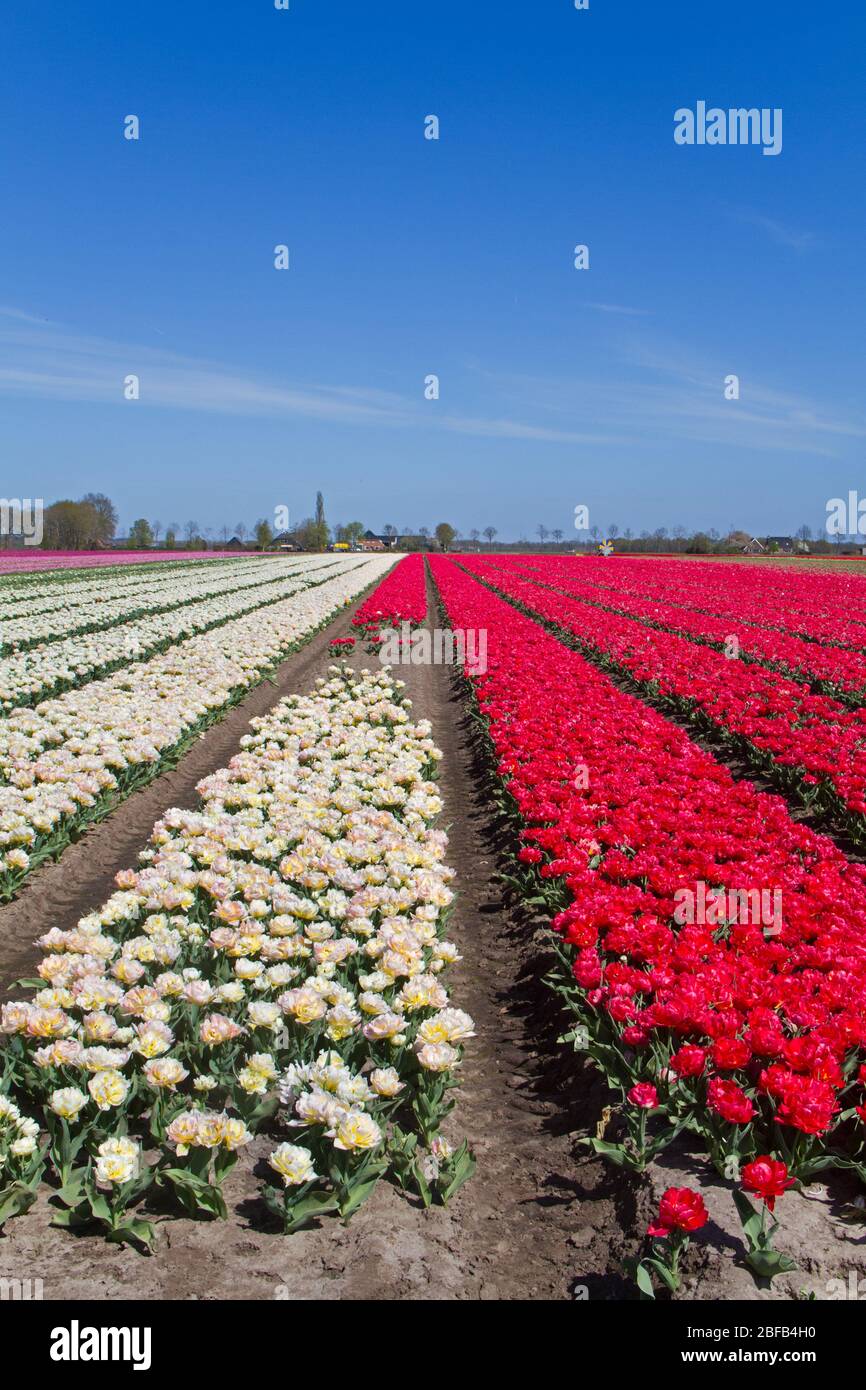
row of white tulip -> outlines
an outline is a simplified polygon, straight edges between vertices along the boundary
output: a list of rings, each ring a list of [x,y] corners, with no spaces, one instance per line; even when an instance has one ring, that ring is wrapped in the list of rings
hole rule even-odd
[[[385,555],[348,563],[331,579],[183,642],[143,662],[44,702],[38,709],[18,708],[0,720],[0,825],[0,896],[11,897],[34,864],[62,849],[72,831],[107,812],[109,802],[157,774],[167,754],[174,754],[264,677],[265,673],[395,562]]]
[[[68,600],[55,597],[50,604],[44,599],[32,608],[4,603],[0,633],[0,650],[17,651],[98,629],[103,632],[111,625],[208,597],[226,594],[295,572],[304,572],[333,563],[333,557],[308,557],[289,561],[284,557],[269,558],[256,562],[229,562],[221,566],[188,565],[179,571],[131,586],[123,582],[102,585],[99,591],[77,594]]]
[[[168,581],[174,574],[224,571],[232,564],[238,565],[252,562],[253,557],[247,556],[242,559],[214,557],[203,564],[190,558],[144,565],[122,562],[86,570],[62,570],[48,571],[37,569],[20,574],[0,573],[0,590],[4,598],[4,609],[8,606],[10,611],[26,613],[43,606],[47,612],[56,604],[72,604],[109,592],[132,591],[138,587]]]
[[[18,705],[34,705],[64,690],[81,685],[126,663],[143,661],[170,643],[177,643],[235,617],[287,597],[340,568],[339,560],[327,566],[286,569],[284,564],[253,577],[223,580],[216,593],[202,596],[189,592],[185,581],[164,591],[157,604],[164,608],[171,600],[172,606],[165,611],[34,646],[11,657],[0,658],[0,707],[7,711]],[[97,619],[92,607],[87,607],[92,623]]]
[[[472,1019],[449,1001],[441,971],[459,956],[444,934],[454,872],[444,864],[448,838],[432,824],[442,807],[433,773],[439,758],[428,721],[412,722],[410,704],[388,670],[355,672],[333,667],[313,695],[289,697],[258,721],[229,766],[200,783],[201,810],[170,810],[157,825],[139,870],[119,873],[115,895],[72,928],[54,927],[41,940],[40,987],[30,1001],[6,1004],[2,1012],[3,1051],[15,1103],[44,1117],[62,1225],[102,1224],[113,1239],[151,1247],[154,1230],[134,1207],[155,1177],[193,1214],[226,1215],[221,1179],[258,1128],[268,1124],[272,1136],[265,1200],[287,1233],[330,1210],[348,1218],[386,1172],[428,1202],[450,1197],[475,1166],[466,1144],[455,1151],[439,1133],[465,1042],[475,1034]]]

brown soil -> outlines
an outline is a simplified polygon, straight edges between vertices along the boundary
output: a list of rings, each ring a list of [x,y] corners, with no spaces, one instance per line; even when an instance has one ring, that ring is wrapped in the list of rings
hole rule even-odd
[[[704,1161],[682,1152],[637,1179],[589,1158],[576,1139],[594,1127],[607,1098],[604,1084],[582,1061],[555,1043],[563,1023],[542,977],[550,963],[543,927],[503,898],[496,878],[503,839],[489,809],[478,750],[448,667],[407,666],[400,670],[418,717],[429,718],[444,756],[440,771],[450,845],[448,862],[457,869],[458,898],[450,930],[464,957],[448,974],[453,1001],[475,1017],[478,1035],[467,1047],[460,1101],[447,1129],[455,1140],[467,1135],[476,1150],[479,1170],[448,1208],[425,1211],[384,1182],[346,1228],[334,1221],[287,1238],[274,1234],[258,1196],[256,1168],[271,1146],[266,1136],[253,1143],[227,1185],[230,1220],[214,1224],[177,1219],[158,1221],[157,1255],[149,1259],[90,1235],[78,1237],[49,1228],[51,1210],[44,1192],[31,1212],[8,1223],[0,1243],[0,1278],[42,1278],[45,1299],[547,1300],[635,1298],[634,1286],[620,1274],[622,1256],[636,1252],[659,1191],[670,1184],[711,1187],[706,1197],[714,1222],[694,1243],[685,1263],[687,1298],[795,1297],[806,1286],[825,1299],[827,1279],[866,1273],[866,1227],[844,1227],[829,1217],[840,1201],[789,1194],[780,1206],[786,1233],[780,1245],[801,1261],[801,1273],[760,1292],[742,1264],[742,1245],[730,1197]],[[0,980],[4,986],[35,965],[32,939],[53,924],[66,927],[109,895],[117,869],[134,862],[156,819],[171,805],[193,805],[195,783],[231,758],[248,720],[288,693],[307,690],[330,663],[327,643],[350,630],[347,613],[281,666],[274,686],[261,687],[204,737],[176,768],[130,799],[29,882],[18,901],[0,910]],[[358,649],[351,664],[372,665],[376,658]]]

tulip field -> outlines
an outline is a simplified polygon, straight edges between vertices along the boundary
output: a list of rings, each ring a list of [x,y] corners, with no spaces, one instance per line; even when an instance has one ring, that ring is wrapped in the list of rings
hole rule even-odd
[[[51,596],[37,591],[28,617],[26,594],[17,586],[8,628],[2,623],[4,646],[24,642],[27,650],[2,659],[5,714],[0,729],[0,897],[13,895],[29,872],[122,796],[153,775],[305,638],[351,598],[384,562],[345,560],[325,564],[318,560],[301,562],[288,572],[284,561],[253,566],[252,572],[232,574],[232,587],[223,593],[216,565],[173,574],[168,583],[115,584],[116,569],[97,597],[90,588],[82,602],[81,585],[59,586]],[[42,637],[56,612],[64,612],[69,638],[54,630]]]
[[[777,569],[666,558],[477,553],[249,555],[145,564],[0,569],[0,958],[4,963],[0,1049],[0,1274],[44,1267],[49,1297],[826,1299],[849,1268],[863,1272],[866,1141],[866,580],[850,570]],[[414,640],[423,629],[484,635],[463,663],[441,663]],[[380,659],[391,630],[401,629],[400,662]]]

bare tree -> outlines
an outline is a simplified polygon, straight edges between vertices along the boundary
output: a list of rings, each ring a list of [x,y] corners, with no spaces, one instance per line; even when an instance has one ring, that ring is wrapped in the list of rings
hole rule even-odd
[[[241,521],[236,524],[234,530],[240,541],[243,543],[248,533],[248,528],[244,522]]]
[[[184,532],[188,543],[191,543],[193,539],[198,533],[198,523],[194,520],[188,520],[184,527]]]
[[[227,543],[230,535],[230,529],[227,524],[223,524],[219,533],[224,545]]]
[[[89,508],[94,525],[94,540],[99,540],[107,544],[115,535],[118,519],[117,511],[114,505],[106,495],[101,493],[87,493],[80,500],[79,504]]]
[[[543,524],[539,524],[537,528],[537,533],[542,544],[544,544],[549,533],[547,529]]]
[[[497,534],[496,527],[488,526],[484,529],[483,533],[489,544],[493,544],[492,543]]]
[[[552,531],[552,535],[554,540],[558,543],[562,541],[563,537],[563,531],[557,528]]]
[[[160,536],[162,532],[162,523],[158,520],[154,520],[151,524],[151,528],[154,544],[158,544]]]
[[[614,541],[619,534],[619,529],[618,525],[614,523],[609,526],[608,531],[608,536]]]

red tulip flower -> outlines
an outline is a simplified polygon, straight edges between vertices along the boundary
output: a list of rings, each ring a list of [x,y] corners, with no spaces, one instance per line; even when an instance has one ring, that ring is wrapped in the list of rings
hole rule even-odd
[[[638,1083],[630,1089],[626,1098],[632,1103],[643,1109],[652,1109],[658,1105],[658,1097],[656,1088],[648,1083]]]
[[[714,1077],[708,1084],[708,1104],[710,1109],[715,1111],[731,1124],[748,1124],[756,1113],[752,1102],[734,1082]]]
[[[681,1079],[697,1077],[703,1072],[706,1060],[706,1050],[693,1044],[685,1044],[670,1058],[670,1069]]]
[[[763,1155],[743,1167],[742,1180],[744,1189],[755,1194],[765,1203],[769,1211],[773,1213],[776,1199],[782,1196],[787,1189],[794,1185],[794,1179],[789,1177],[787,1166],[783,1161],[774,1159],[768,1155]]]
[[[700,1229],[709,1219],[703,1199],[700,1194],[690,1189],[672,1187],[665,1192],[660,1203],[658,1220],[647,1228],[649,1236],[665,1238],[675,1231],[690,1233]]]

